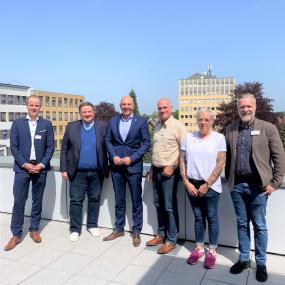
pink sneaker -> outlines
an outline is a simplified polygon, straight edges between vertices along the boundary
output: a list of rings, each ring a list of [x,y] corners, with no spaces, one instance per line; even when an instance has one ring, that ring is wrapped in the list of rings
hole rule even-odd
[[[216,253],[208,252],[206,255],[204,262],[204,267],[208,269],[211,269],[215,267],[216,257]]]
[[[187,260],[187,263],[191,265],[193,265],[197,264],[197,263],[199,260],[200,259],[205,255],[204,251],[198,250],[200,249],[196,249],[193,251],[192,252]]]

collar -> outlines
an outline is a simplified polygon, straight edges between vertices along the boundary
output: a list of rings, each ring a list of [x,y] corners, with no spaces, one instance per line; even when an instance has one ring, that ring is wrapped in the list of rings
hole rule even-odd
[[[167,127],[174,119],[173,115],[172,114],[167,120],[163,122],[159,120],[159,122],[161,125],[165,125]]]
[[[129,119],[125,119],[122,114],[121,116],[121,120],[125,122],[129,122],[128,121],[133,119],[134,115],[133,113],[127,118]]]
[[[93,121],[89,123],[85,123],[82,119],[82,124],[85,128],[89,129],[92,128],[95,123],[94,119]]]
[[[239,122],[239,130],[244,130],[248,129],[253,128],[255,120],[255,118],[251,123],[247,124],[242,124],[242,121]]]
[[[38,115],[36,119],[37,120],[32,120],[28,114],[27,113],[26,119],[30,121],[38,121],[39,119]]]

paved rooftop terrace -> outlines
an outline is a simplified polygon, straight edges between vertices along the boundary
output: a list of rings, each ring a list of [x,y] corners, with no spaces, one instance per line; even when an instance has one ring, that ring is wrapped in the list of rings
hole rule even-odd
[[[232,284],[245,285],[262,284],[255,280],[255,263],[251,264],[253,268],[238,275],[229,274],[229,268],[238,258],[237,250],[233,248],[219,247],[216,268],[209,270],[204,269],[202,261],[193,267],[186,263],[189,252],[194,247],[194,243],[188,242],[177,246],[175,250],[166,255],[156,255],[156,247],[150,248],[145,246],[145,242],[150,239],[150,235],[142,235],[142,244],[137,248],[133,248],[130,234],[126,233],[124,237],[108,242],[103,242],[102,237],[110,233],[111,229],[102,228],[100,237],[94,238],[84,228],[78,242],[70,243],[69,238],[68,223],[42,220],[41,234],[43,239],[43,243],[35,244],[28,235],[29,218],[25,218],[24,241],[11,251],[5,252],[3,248],[11,236],[9,229],[11,214],[0,213],[0,285],[7,284],[48,284],[52,285],[61,284],[82,284],[86,285],[107,284],[113,285],[126,284],[132,284],[149,285],[153,284],[170,285],[228,285]],[[276,285],[285,285],[285,256],[268,254],[268,266],[269,279],[265,284]]]

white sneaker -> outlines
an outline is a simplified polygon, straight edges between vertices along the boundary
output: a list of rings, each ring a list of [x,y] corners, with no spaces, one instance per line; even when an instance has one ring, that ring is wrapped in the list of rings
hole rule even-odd
[[[98,228],[90,228],[86,230],[94,237],[96,237],[100,236],[100,232]]]
[[[79,237],[79,233],[75,232],[71,232],[69,238],[70,236],[70,241],[72,242],[76,242],[77,241]]]

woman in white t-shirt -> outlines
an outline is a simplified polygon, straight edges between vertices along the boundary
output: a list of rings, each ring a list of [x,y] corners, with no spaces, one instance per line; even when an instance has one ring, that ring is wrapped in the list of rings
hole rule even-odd
[[[206,109],[197,111],[196,118],[199,130],[188,134],[181,146],[181,154],[180,165],[182,178],[188,194],[195,218],[195,229],[196,245],[195,249],[190,255],[187,261],[191,265],[196,264],[199,260],[205,256],[204,266],[209,269],[215,267],[216,257],[216,250],[218,242],[219,229],[218,208],[219,196],[222,191],[220,175],[225,165],[226,153],[226,143],[223,135],[212,130],[213,120],[213,116],[210,110]],[[206,255],[204,249],[204,237],[206,226],[206,219],[208,224],[209,240],[209,250]]]

